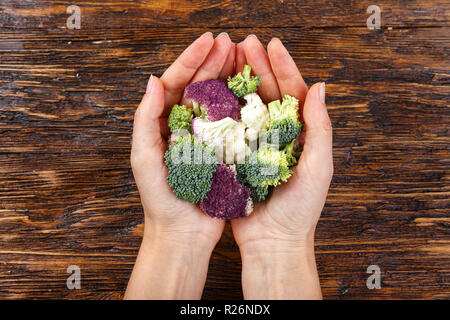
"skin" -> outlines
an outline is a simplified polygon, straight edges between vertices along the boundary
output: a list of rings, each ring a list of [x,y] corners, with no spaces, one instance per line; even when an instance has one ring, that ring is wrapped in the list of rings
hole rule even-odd
[[[243,265],[242,278],[244,297],[248,299],[321,299],[321,291],[314,258],[314,231],[324,204],[333,172],[332,149],[332,131],[324,100],[324,87],[321,93],[321,84],[315,84],[309,91],[294,62],[280,40],[272,38],[266,51],[256,36],[252,36],[235,46],[225,32],[214,38],[211,33],[205,33],[187,48],[159,79],[154,76],[150,78],[145,95],[135,114],[131,158],[132,169],[140,194],[145,216],[145,225],[142,243],[125,295],[125,299],[200,299],[204,287],[210,255],[221,236],[225,221],[210,218],[195,205],[177,199],[166,181],[167,171],[163,158],[167,146],[166,139],[168,135],[167,120],[172,105],[180,102],[184,87],[191,82],[217,78],[223,80],[236,72],[242,71],[244,64],[250,64],[255,74],[261,77],[262,83],[259,92],[266,103],[287,94],[297,97],[302,105],[300,114],[306,125],[300,139],[304,149],[293,175],[287,183],[279,186],[265,202],[256,205],[251,216],[231,221],[234,236],[241,252]]]
[[[294,96],[303,104],[301,112],[305,125],[300,139],[303,143],[303,151],[298,163],[293,169],[294,173],[287,183],[280,185],[266,201],[256,205],[254,212],[248,217],[231,221],[234,236],[240,248],[243,264],[242,278],[244,297],[248,299],[321,299],[321,293],[314,255],[314,232],[326,199],[333,172],[332,143],[332,128],[325,104],[321,102],[320,90],[321,84],[315,84],[309,91],[293,60],[279,39],[273,39],[269,42],[267,53],[258,39],[254,36],[249,36],[240,47],[247,63],[254,67],[256,75],[261,70],[262,84],[266,78],[266,93],[263,99],[266,103],[287,94]]]

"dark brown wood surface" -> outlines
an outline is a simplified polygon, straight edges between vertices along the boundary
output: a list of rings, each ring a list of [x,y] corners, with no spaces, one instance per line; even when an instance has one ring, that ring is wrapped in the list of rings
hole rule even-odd
[[[150,74],[160,75],[190,42],[205,31],[227,31],[236,43],[252,32],[266,43],[273,37],[280,37],[292,54],[308,84],[326,80],[328,106],[334,128],[335,175],[316,235],[316,255],[324,297],[330,299],[392,299],[407,298],[450,299],[450,178],[449,128],[450,68],[450,3],[442,0],[420,1],[256,1],[79,1],[75,2],[2,0],[0,9],[0,298],[66,298],[117,299],[122,297],[139,247],[143,227],[142,210],[129,163],[130,142],[134,110],[139,102]],[[241,298],[239,252],[228,226],[212,257],[204,297],[208,299]],[[382,271],[382,289],[370,291],[366,286],[367,266],[377,264]],[[367,7],[373,4],[381,6],[382,29],[370,30],[366,27]],[[81,7],[81,30],[68,30],[66,7],[73,3]],[[67,290],[68,265],[80,265],[82,278],[81,290]]]

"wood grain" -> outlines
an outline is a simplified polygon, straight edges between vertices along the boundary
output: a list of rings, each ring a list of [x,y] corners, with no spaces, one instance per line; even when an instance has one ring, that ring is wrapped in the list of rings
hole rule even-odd
[[[249,33],[254,33],[266,43],[273,37],[279,37],[288,47],[308,84],[327,81],[327,101],[334,128],[335,175],[316,235],[316,254],[324,297],[329,299],[450,298],[449,127],[450,68],[449,63],[449,9],[447,1],[381,1],[383,29],[371,31],[365,27],[367,1],[284,1],[236,2],[228,1],[160,2],[123,0],[106,2],[79,1],[83,16],[81,30],[68,30],[65,26],[65,4],[49,1],[3,1],[0,5],[0,188],[0,298],[72,298],[117,299],[122,297],[137,253],[142,233],[142,210],[129,163],[130,140],[134,110],[139,102],[150,74],[160,75],[191,41],[207,30],[218,33],[226,29],[234,41],[240,41]],[[228,226],[212,257],[204,299],[241,298],[239,252]],[[382,273],[382,290],[368,290],[366,268],[372,264],[380,266]],[[82,289],[66,289],[67,266],[79,264],[82,274]]]
[[[69,5],[76,4],[81,8],[83,29],[99,29],[147,27],[180,27],[253,28],[262,26],[267,27],[303,27],[307,28],[365,26],[368,17],[367,8],[372,5],[378,5],[382,12],[383,25],[401,27],[446,26],[450,25],[450,3],[444,0],[430,0],[396,1],[380,0],[375,2],[367,0],[343,0],[339,1],[313,0],[296,1],[288,0],[246,0],[242,1],[222,0],[178,0],[144,1],[127,0],[117,1],[97,1],[83,0],[67,3],[51,0],[31,1],[3,0],[0,6],[0,21],[5,27],[24,28],[32,27],[45,29],[54,28],[65,28],[67,17],[66,9]]]

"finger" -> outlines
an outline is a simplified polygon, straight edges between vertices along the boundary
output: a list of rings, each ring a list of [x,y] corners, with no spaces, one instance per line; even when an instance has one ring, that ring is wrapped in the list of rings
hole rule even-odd
[[[222,33],[218,35],[214,41],[214,44],[209,54],[194,76],[191,82],[202,81],[212,79],[217,79],[227,59],[230,50],[232,46],[231,40],[226,32],[222,32]]]
[[[267,103],[274,100],[280,99],[281,96],[275,76],[272,71],[268,56],[262,44],[255,35],[249,35],[244,41],[244,51],[247,62],[252,68],[253,73],[261,78],[261,83],[258,89],[258,92],[263,101]]]
[[[308,168],[318,168],[318,172],[313,172],[318,178],[331,179],[333,169],[332,146],[332,127],[325,103],[325,83],[317,83],[308,91],[304,106],[303,115],[305,123],[304,130],[304,143],[303,150],[300,161],[307,161]]]
[[[300,73],[294,61],[289,53],[282,43],[278,38],[273,38],[268,45],[268,54],[271,66],[276,79],[282,96],[286,94],[296,97],[299,101],[299,105],[303,106],[308,90],[307,86]]]
[[[241,42],[237,45],[236,46],[235,73],[236,74],[240,72],[242,72],[244,67],[247,63],[243,46],[243,42]]]
[[[231,47],[229,51],[228,56],[222,69],[220,72],[218,79],[222,81],[226,81],[228,77],[234,74],[235,64],[236,45],[233,43],[231,43]]]
[[[132,158],[137,156],[138,158],[143,154],[161,158],[165,148],[163,139],[161,135],[160,116],[162,115],[164,108],[164,87],[162,81],[155,76],[151,76],[148,83],[146,92],[140,104],[135,113],[133,129],[132,150]]]
[[[196,40],[187,48],[183,52],[169,68],[164,73],[161,77],[161,80],[164,85],[165,91],[165,106],[171,107],[180,101],[184,88],[191,80],[208,55],[214,43],[214,39],[211,32],[207,32],[201,36]],[[169,108],[163,112],[166,115],[171,112]]]

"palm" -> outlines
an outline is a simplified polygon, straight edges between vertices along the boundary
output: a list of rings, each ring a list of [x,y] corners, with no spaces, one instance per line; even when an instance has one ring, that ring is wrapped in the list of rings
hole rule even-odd
[[[237,242],[242,243],[254,240],[274,239],[287,240],[294,238],[301,232],[306,234],[310,226],[315,224],[317,220],[323,203],[322,199],[317,197],[320,192],[320,187],[316,186],[313,177],[318,168],[308,161],[307,153],[300,158],[299,162],[294,170],[294,174],[288,182],[278,186],[266,200],[256,205],[253,213],[249,217],[232,221],[233,232]]]

